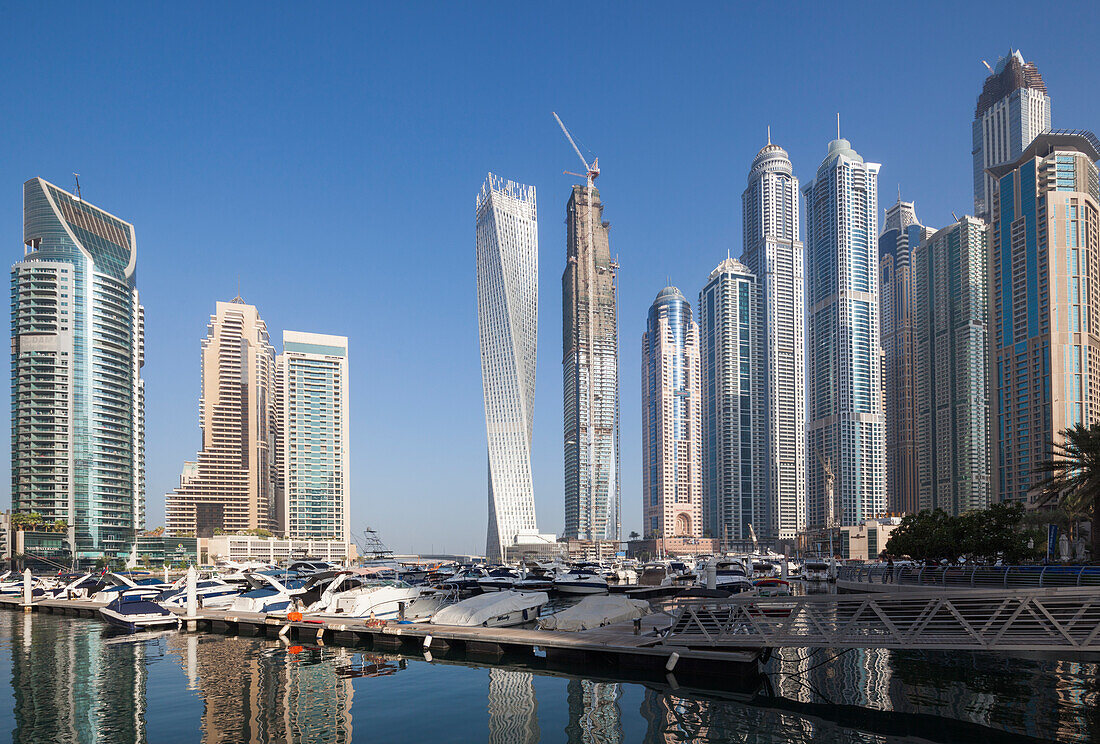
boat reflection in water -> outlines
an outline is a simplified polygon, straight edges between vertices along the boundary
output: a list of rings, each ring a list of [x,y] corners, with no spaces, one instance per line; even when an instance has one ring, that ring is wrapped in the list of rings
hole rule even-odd
[[[1043,660],[981,654],[944,654],[859,650],[842,653],[787,649],[762,666],[763,674],[727,691],[694,689],[672,675],[626,681],[552,667],[536,656],[506,666],[483,664],[462,657],[425,660],[342,647],[295,645],[269,639],[159,631],[117,636],[96,620],[0,611],[0,681],[10,668],[10,693],[0,690],[0,741],[133,742],[313,742],[398,741],[603,744],[750,741],[756,742],[1029,741],[1094,741],[1100,739],[1100,666],[1091,662]]]

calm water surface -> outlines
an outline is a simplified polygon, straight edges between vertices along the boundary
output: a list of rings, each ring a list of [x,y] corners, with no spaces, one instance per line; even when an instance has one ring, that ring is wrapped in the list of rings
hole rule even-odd
[[[263,639],[172,632],[120,636],[98,621],[0,610],[0,681],[0,724],[0,741],[29,742],[530,742],[753,742],[875,742],[1094,741],[1100,738],[1097,664],[968,654],[934,654],[852,651],[832,660],[832,653],[786,650],[786,661],[771,659],[758,680],[746,681],[739,693],[705,693],[680,686],[675,679],[648,684],[567,677],[520,666],[501,668],[364,652],[352,648],[295,646]]]

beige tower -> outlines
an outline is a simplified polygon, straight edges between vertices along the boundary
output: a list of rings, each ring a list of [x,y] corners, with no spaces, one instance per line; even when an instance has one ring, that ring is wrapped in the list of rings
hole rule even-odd
[[[275,507],[275,357],[266,326],[255,307],[238,298],[230,302],[218,302],[202,344],[202,389],[200,405],[202,445],[195,462],[185,462],[179,488],[166,496],[166,527],[170,534],[191,533],[198,537],[210,537],[214,530],[273,529],[277,527]]]

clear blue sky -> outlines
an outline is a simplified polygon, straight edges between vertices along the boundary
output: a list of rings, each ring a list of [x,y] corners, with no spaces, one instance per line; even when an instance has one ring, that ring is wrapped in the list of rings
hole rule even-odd
[[[564,267],[564,209],[577,161],[550,114],[555,109],[602,164],[599,184],[619,259],[624,533],[640,527],[640,339],[648,306],[669,275],[693,303],[711,268],[741,245],[740,198],[748,168],[770,125],[803,182],[811,178],[842,115],[843,134],[865,158],[882,163],[880,201],[892,203],[898,183],[924,223],[938,227],[972,208],[970,124],[986,68],[1013,45],[1038,64],[1053,98],[1053,126],[1100,129],[1096,3],[803,4],[794,12],[775,4],[724,4],[709,10],[668,4],[528,3],[379,3],[303,8],[284,3],[8,4],[0,10],[0,227],[11,263],[21,259],[21,183],[36,175],[70,189],[77,170],[86,199],[136,224],[140,291],[147,315],[147,496],[150,527],[163,521],[163,497],[198,446],[199,343],[216,300],[241,295],[258,306],[278,344],[282,329],[347,334],[352,352],[352,524],[357,531],[369,523],[398,551],[482,551],[486,524],[486,464],[475,300],[474,197],[488,170],[537,187],[540,218],[540,328],[533,462],[539,527],[559,533],[563,525],[561,419],[561,274]]]

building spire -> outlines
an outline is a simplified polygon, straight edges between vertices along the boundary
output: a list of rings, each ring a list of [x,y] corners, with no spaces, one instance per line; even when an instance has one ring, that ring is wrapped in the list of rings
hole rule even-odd
[[[769,145],[773,144],[771,142],[770,129],[770,125],[768,125],[767,128],[767,144]]]
[[[840,115],[838,111],[836,115],[837,127],[837,140],[841,139]]]

